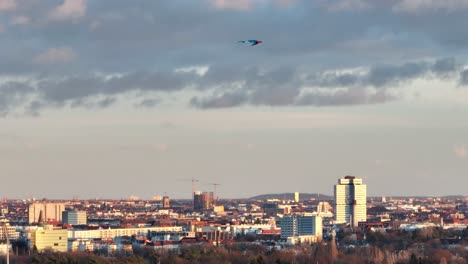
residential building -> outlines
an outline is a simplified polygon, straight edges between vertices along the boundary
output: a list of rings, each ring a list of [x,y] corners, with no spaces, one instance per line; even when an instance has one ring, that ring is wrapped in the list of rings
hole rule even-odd
[[[7,239],[7,235],[9,240],[16,240],[19,238],[20,234],[13,225],[11,227],[9,223],[1,223],[0,230],[0,241],[6,241]]]

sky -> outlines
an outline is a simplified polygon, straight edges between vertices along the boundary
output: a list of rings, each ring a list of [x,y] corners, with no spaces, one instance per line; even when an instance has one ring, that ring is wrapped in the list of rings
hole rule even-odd
[[[195,190],[212,191],[216,185],[219,198],[243,198],[266,193],[299,192],[333,194],[333,185],[342,177],[354,174],[368,184],[368,196],[427,195],[468,195],[468,2],[461,0],[196,0],[146,1],[140,0],[0,0],[0,136],[1,198],[126,198],[132,195],[145,199],[158,195],[180,198],[191,198],[191,177],[197,179]],[[257,38],[264,42],[254,47],[237,41]]]

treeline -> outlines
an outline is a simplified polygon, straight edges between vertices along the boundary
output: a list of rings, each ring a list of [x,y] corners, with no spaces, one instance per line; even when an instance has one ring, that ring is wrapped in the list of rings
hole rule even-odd
[[[253,264],[319,263],[350,264],[438,264],[450,263],[468,264],[468,239],[468,229],[463,231],[446,230],[439,228],[419,230],[413,232],[398,230],[383,232],[342,231],[337,233],[336,242],[328,241],[313,245],[303,245],[285,248],[280,250],[254,243],[237,241],[217,247],[210,244],[182,245],[178,250],[159,249],[135,246],[131,252],[118,252],[110,254],[104,251],[67,253],[47,252],[39,253],[24,250],[20,245],[14,244],[19,248],[18,255],[12,253],[10,263],[65,263],[69,264],[96,263],[112,264],[137,263],[183,264],[187,263],[220,264],[242,264],[246,263]],[[0,264],[6,263],[4,257],[0,257]]]
[[[315,245],[302,245],[281,250],[269,249],[263,246],[250,243],[234,243],[234,244],[217,247],[208,244],[183,246],[178,250],[155,250],[151,248],[135,248],[132,255],[120,254],[109,256],[100,256],[93,253],[65,253],[47,252],[25,256],[11,256],[10,263],[49,263],[86,264],[90,263],[117,264],[131,263],[142,264],[152,263],[169,264],[184,264],[188,263],[205,264],[250,264],[325,263],[348,264],[428,264],[451,263],[468,263],[468,254],[461,252],[454,253],[444,249],[425,248],[425,254],[412,253],[400,254],[375,246],[350,248],[337,250],[331,243],[322,243]],[[0,263],[6,263],[3,258]]]

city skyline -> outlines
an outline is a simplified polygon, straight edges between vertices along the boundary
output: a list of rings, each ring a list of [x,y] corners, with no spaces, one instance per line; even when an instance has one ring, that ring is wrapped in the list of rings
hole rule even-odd
[[[213,192],[212,182],[218,184],[216,192],[220,198],[245,198],[261,194],[291,192],[333,194],[333,186],[338,179],[350,174],[362,178],[368,187],[368,196],[424,196],[467,195],[468,149],[468,39],[465,24],[468,5],[460,1],[413,1],[409,0],[373,1],[246,0],[238,1],[201,0],[197,3],[183,0],[150,2],[118,0],[108,1],[67,0],[23,1],[0,0],[0,79],[0,165],[3,179],[0,197],[50,199],[124,198],[133,195],[144,198],[166,194],[172,198],[190,198],[191,183],[176,179],[199,178],[196,190]],[[261,44],[254,46],[239,44],[238,40],[251,39],[263,40]]]

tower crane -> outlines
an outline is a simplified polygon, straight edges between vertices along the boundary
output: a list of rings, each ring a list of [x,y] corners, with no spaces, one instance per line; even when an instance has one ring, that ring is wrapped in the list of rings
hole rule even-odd
[[[218,183],[208,183],[212,185],[213,185],[214,189],[214,201],[216,202],[218,199],[217,194],[217,190],[216,192],[217,187],[216,186],[222,185]]]
[[[199,182],[200,180],[193,177],[191,178],[177,179],[177,181],[191,181],[192,183],[192,191],[191,189],[192,203],[193,201],[195,189],[195,182]]]
[[[6,240],[6,263],[9,264],[10,262],[9,263],[10,258],[9,255],[10,245],[9,236],[7,228],[6,223],[3,223],[2,228],[2,232],[3,230]]]

